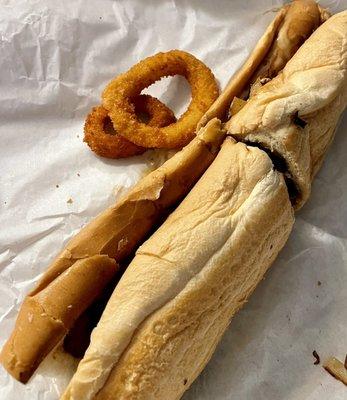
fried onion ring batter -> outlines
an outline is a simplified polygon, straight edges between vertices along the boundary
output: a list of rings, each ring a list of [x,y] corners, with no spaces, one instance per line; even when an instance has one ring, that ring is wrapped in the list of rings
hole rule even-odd
[[[189,53],[177,50],[173,50],[165,53],[160,53],[142,60],[131,68],[125,73],[120,75],[110,82],[102,94],[103,106],[109,111],[109,115],[117,132],[137,145],[149,148],[176,148],[185,146],[194,136],[197,124],[202,116],[217,98],[219,91],[215,78],[208,67]],[[139,95],[141,91],[163,77],[181,75],[185,77],[191,86],[192,99],[186,112],[176,122],[164,127],[150,126],[138,120],[135,112],[135,108],[131,100],[135,96]]]
[[[94,152],[100,156],[110,158],[123,158],[141,154],[148,149],[138,146],[120,135],[114,129],[107,110],[102,106],[98,106],[93,108],[87,117],[84,128],[84,140]],[[166,126],[176,121],[173,112],[157,99],[148,95],[141,95],[133,98],[132,101],[135,109],[135,113],[139,119],[147,119],[146,125],[155,126],[161,127]]]

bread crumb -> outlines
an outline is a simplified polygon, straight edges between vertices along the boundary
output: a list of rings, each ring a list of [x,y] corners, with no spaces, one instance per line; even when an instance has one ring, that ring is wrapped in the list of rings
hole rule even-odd
[[[67,201],[68,204],[72,204],[73,202],[73,201],[70,197]]]
[[[29,323],[32,323],[33,319],[33,314],[30,313],[28,316],[28,319]]]

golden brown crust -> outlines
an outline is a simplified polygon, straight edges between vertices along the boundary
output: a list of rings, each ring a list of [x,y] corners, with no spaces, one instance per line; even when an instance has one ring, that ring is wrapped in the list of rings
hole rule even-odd
[[[227,115],[231,102],[235,96],[240,96],[246,85],[248,85],[251,77],[266,55],[275,39],[277,31],[286,13],[286,8],[281,8],[273,21],[269,26],[246,61],[242,66],[240,70],[236,72],[236,74],[231,77],[227,85],[220,95],[200,120],[196,128],[199,129],[207,123],[212,118],[216,117],[224,121]]]
[[[276,35],[276,40],[274,40],[270,49],[266,56],[250,80],[251,85],[259,78],[273,78],[281,71],[299,48],[312,33],[321,24],[321,19],[320,10],[317,3],[313,0],[296,0],[289,4],[287,10]]]
[[[239,140],[260,144],[278,155],[285,161],[288,175],[294,182],[298,191],[294,201],[295,208],[300,208],[309,197],[312,179],[320,166],[329,144],[332,140],[335,129],[340,116],[347,104],[347,12],[345,11],[330,18],[313,33],[287,64],[280,74],[262,87],[250,98],[245,106],[226,125],[228,132]]]
[[[266,78],[275,76],[281,70],[294,54],[298,48],[325,19],[330,15],[326,10],[318,6],[316,2],[312,0],[296,0],[282,7],[271,24],[269,26],[246,61],[241,68],[230,80],[226,87],[218,98],[204,115],[198,124],[198,128],[205,125],[211,118],[215,117],[220,118],[223,122],[227,118],[230,105],[235,96],[245,98],[247,98],[251,85],[261,78]]]
[[[81,230],[77,235],[72,238],[63,251],[55,260],[47,270],[36,287],[31,293],[31,296],[44,288],[53,280],[72,265],[78,259],[98,254],[105,254],[119,262],[129,256],[137,244],[141,241],[157,219],[169,208],[181,199],[190,189],[214,159],[225,134],[221,129],[221,122],[215,119],[211,121],[205,128],[201,130],[193,141],[181,151],[177,153],[160,167],[139,181],[129,193],[116,204],[100,214]]]
[[[105,257],[121,262],[132,252],[159,219],[186,194],[213,160],[224,137],[219,120],[212,120],[188,146],[176,154],[159,168],[144,178],[119,202],[102,213],[81,230],[67,245],[50,266],[34,289],[30,292],[21,309],[14,332],[2,351],[1,361],[16,378],[24,382],[29,378],[41,361],[63,337],[71,326],[70,322],[66,321],[63,312],[66,300],[71,295],[82,295],[88,293],[88,287],[81,287],[80,278],[74,276],[72,272],[82,264]],[[37,315],[42,307],[45,311],[52,306],[50,298],[54,300],[58,299],[49,317],[37,318],[33,321],[39,326],[33,330],[33,322],[28,323],[31,314]],[[85,301],[81,298],[76,303],[82,305],[84,310],[75,308],[74,320],[85,310]],[[97,291],[99,282],[88,281],[90,292]],[[45,296],[46,292],[52,293],[53,288],[56,288],[54,296]],[[66,289],[64,298],[58,296],[61,291]],[[60,319],[64,319],[64,324],[59,323]]]
[[[293,214],[284,181],[280,174],[273,170],[271,161],[264,152],[233,141],[229,138],[225,143],[214,162],[184,200],[147,242],[142,245],[117,286],[97,327],[93,332],[91,344],[64,396],[63,400],[93,399],[98,389],[103,388],[95,398],[99,400],[114,399],[178,399],[189,386],[207,362],[233,314],[246,300],[287,239],[293,223]]]
[[[2,363],[11,375],[22,382],[26,382],[30,377],[44,357],[55,347],[71,327],[74,322],[102,292],[107,285],[115,275],[118,268],[115,261],[106,256],[98,255],[77,261],[71,268],[63,273],[44,289],[35,295],[26,297],[19,313],[14,331],[2,350],[0,357]]]

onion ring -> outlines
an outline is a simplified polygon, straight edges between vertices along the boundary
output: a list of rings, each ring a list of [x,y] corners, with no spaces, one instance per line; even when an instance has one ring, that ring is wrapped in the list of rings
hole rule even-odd
[[[211,71],[207,66],[190,54],[179,50],[173,50],[166,53],[159,53],[143,60],[109,83],[102,94],[103,106],[109,111],[109,115],[116,130],[129,140],[138,145],[150,148],[173,148],[182,147],[188,143],[194,136],[197,124],[201,118],[218,96],[219,90],[215,79]],[[192,99],[187,110],[177,121],[165,127],[148,126],[137,119],[131,99],[135,96],[140,94],[142,90],[163,77],[177,75],[185,76],[191,87]]]
[[[144,153],[148,149],[136,145],[120,135],[114,129],[107,110],[103,106],[98,106],[93,108],[87,117],[84,128],[84,140],[94,152],[100,156],[110,158],[124,158]],[[157,99],[148,95],[140,95],[132,99],[134,106],[136,115],[147,117],[147,124],[150,126],[157,126],[162,127],[170,124],[176,121],[173,112]]]

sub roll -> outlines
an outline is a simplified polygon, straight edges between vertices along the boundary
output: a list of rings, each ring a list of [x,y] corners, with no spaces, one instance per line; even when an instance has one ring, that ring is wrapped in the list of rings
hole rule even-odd
[[[333,16],[316,31],[312,35],[297,52],[278,75],[260,87],[251,94],[244,106],[226,125],[227,131],[237,139],[264,148],[282,164],[280,167],[285,176],[291,191],[292,200],[295,208],[300,208],[307,200],[310,194],[312,181],[321,166],[328,147],[333,139],[338,121],[346,106],[347,98],[347,69],[346,48],[347,27],[346,23],[347,15],[346,11]]]
[[[10,374],[18,380],[24,383],[30,378],[40,363],[70,330],[74,323],[115,278],[117,270],[116,262],[121,263],[134,251],[149,232],[190,189],[212,162],[218,151],[224,136],[220,121],[215,118],[201,129],[194,140],[160,167],[145,177],[119,202],[106,210],[93,220],[68,242],[67,246],[56,258],[35,287],[25,299],[21,308],[12,334],[1,351],[0,361]],[[74,297],[74,303],[70,304],[70,297]],[[56,297],[57,292],[65,295]]]
[[[220,118],[223,122],[228,119],[230,106],[234,98],[237,97],[246,100],[250,93],[252,87],[258,87],[278,74],[299,48],[312,33],[316,29],[329,18],[330,14],[327,10],[321,7],[313,0],[295,0],[281,8],[272,22],[268,27],[243,65],[230,79],[227,85],[219,97],[201,119],[198,125],[198,129],[203,126],[211,119],[215,117]]]
[[[97,327],[93,331],[90,344],[62,398],[66,400],[178,400],[206,365],[232,317],[247,300],[288,239],[294,222],[294,210],[298,209],[308,200],[313,178],[321,166],[341,115],[347,104],[347,11],[331,16],[312,0],[296,0],[281,9],[243,66],[231,79],[223,92],[199,123],[196,138],[161,167],[144,178],[119,202],[101,214],[72,239],[52,264],[33,291],[27,296],[20,311],[13,334],[2,350],[0,360],[12,375],[23,382],[28,380],[41,361],[68,332],[73,323],[115,278],[120,264],[136,253],[111,295]],[[51,300],[61,290],[64,294],[55,305]]]
[[[89,399],[178,399],[201,371],[211,356],[232,315],[241,307],[271,264],[286,241],[293,225],[293,213],[284,180],[280,173],[276,172],[269,157],[259,149],[252,148],[228,138],[211,166],[183,201],[164,223],[138,250],[112,295],[98,324],[92,333],[90,345],[62,399],[66,400]]]
[[[346,106],[347,24],[347,12],[343,12],[328,19],[308,38],[278,74],[252,90],[252,81],[248,82],[250,88],[241,107],[225,125],[228,134],[215,160],[177,208],[151,237],[139,248],[112,295],[98,325],[93,331],[90,345],[62,399],[132,400],[179,399],[206,365],[233,315],[246,301],[284,245],[292,229],[294,208],[300,208],[308,198],[311,181],[321,165],[341,114]],[[236,96],[230,92],[223,100],[224,114]],[[259,63],[255,70],[263,71]],[[242,85],[241,94],[247,85]]]

